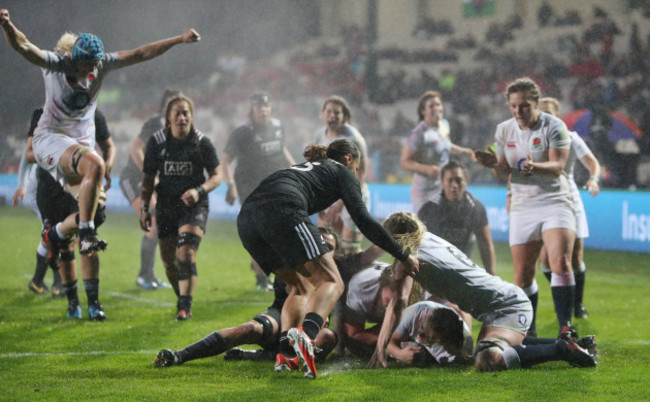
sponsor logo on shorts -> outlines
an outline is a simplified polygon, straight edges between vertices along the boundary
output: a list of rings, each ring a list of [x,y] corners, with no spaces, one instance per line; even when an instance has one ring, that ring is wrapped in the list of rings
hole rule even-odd
[[[508,141],[507,144],[507,148],[516,148],[516,142],[512,141]]]
[[[186,161],[188,162],[165,161],[164,172],[166,176],[188,176],[192,175],[192,162]]]

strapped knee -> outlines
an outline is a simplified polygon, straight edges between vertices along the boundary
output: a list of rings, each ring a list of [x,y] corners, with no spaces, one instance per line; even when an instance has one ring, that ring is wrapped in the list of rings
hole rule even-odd
[[[75,174],[79,174],[78,170],[78,166],[82,158],[86,153],[91,152],[92,152],[92,148],[85,146],[80,146],[74,150],[70,161],[70,168]]]
[[[62,250],[60,253],[60,258],[62,262],[67,262],[76,260],[75,259],[75,254],[74,250]]]
[[[499,355],[503,358],[507,369],[517,369],[521,367],[519,356],[514,348],[510,344],[509,342],[501,338],[486,338],[477,342],[474,353],[477,363],[477,369],[480,371],[494,371],[503,369],[497,366],[496,361]]]
[[[198,250],[202,237],[198,235],[190,232],[184,232],[180,233],[178,237],[177,248],[179,248],[185,245],[189,245],[195,249]]]
[[[258,315],[252,318],[254,319],[252,320],[256,321],[261,324],[263,330],[262,335],[262,339],[269,339],[273,334],[273,325],[270,319],[267,317],[263,315]]]
[[[196,263],[189,261],[179,261],[178,264],[179,268],[178,279],[181,280],[189,280],[193,276],[197,276]]]

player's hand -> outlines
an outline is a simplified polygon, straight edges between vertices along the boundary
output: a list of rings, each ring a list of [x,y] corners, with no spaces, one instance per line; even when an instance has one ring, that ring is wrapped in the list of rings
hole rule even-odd
[[[367,367],[371,369],[382,368],[386,368],[387,364],[385,354],[385,352],[381,346],[377,346],[367,366]]]
[[[104,184],[103,189],[104,187],[104,191],[108,191],[111,187],[111,184],[112,180],[110,174],[111,173],[107,171],[104,178],[105,178]]]
[[[225,200],[228,205],[233,205],[238,197],[238,193],[236,187],[233,185],[228,185],[227,191],[226,193]]]
[[[474,151],[474,159],[479,163],[484,166],[489,168],[493,168],[496,166],[498,161],[495,152],[490,147],[486,147],[486,151],[482,151],[478,150]]]
[[[201,40],[201,38],[199,34],[196,30],[192,28],[182,34],[181,36],[183,43],[190,43],[197,42]]]
[[[198,201],[200,197],[198,191],[194,188],[186,190],[181,197],[181,199],[186,206],[190,207],[196,204]]]
[[[441,168],[439,166],[435,165],[429,165],[429,169],[427,173],[429,177],[436,178],[440,175]]]
[[[413,255],[409,255],[409,257],[405,260],[401,262],[406,272],[405,273],[410,276],[413,276],[419,272],[419,260],[415,257]]]
[[[26,191],[23,189],[16,189],[12,197],[12,206],[16,206],[21,202],[25,199],[24,198]]]
[[[151,230],[151,226],[152,218],[150,213],[148,212],[141,212],[139,221],[141,229],[145,231],[145,232],[149,232]]]
[[[590,179],[591,180],[588,180],[584,187],[592,196],[596,196],[598,195],[600,190],[598,182],[594,180]]]
[[[521,174],[525,176],[529,176],[533,174],[534,167],[531,155],[527,155],[526,159],[523,163],[521,167]]]
[[[0,26],[3,26],[10,21],[10,17],[9,13],[7,9],[0,9]]]

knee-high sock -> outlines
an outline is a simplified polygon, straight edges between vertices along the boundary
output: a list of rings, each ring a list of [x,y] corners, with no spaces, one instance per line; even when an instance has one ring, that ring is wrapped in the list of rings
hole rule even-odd
[[[215,331],[204,338],[186,347],[178,352],[180,363],[200,358],[215,356],[222,353],[227,350],[227,346],[223,338],[219,332]]]
[[[575,280],[572,272],[560,274],[553,273],[551,279],[551,290],[556,314],[560,328],[570,322],[574,311],[575,291]]]
[[[529,333],[533,334],[537,334],[536,323],[536,316],[538,301],[538,286],[536,280],[534,279],[531,285],[523,289],[524,292],[528,297],[531,302],[533,311],[533,317],[529,329]]]
[[[47,252],[47,248],[40,241],[37,250],[35,271],[32,280],[35,284],[40,285],[42,284],[46,273],[48,268]]]
[[[575,306],[581,305],[583,303],[583,299],[585,282],[586,267],[584,262],[581,262],[578,270],[574,271],[575,285]]]
[[[152,239],[146,236],[143,236],[141,242],[141,265],[140,269],[139,276],[149,280],[153,280],[155,276],[154,272],[155,256],[156,255],[157,239],[155,238]]]
[[[528,368],[538,364],[550,361],[560,360],[564,360],[564,352],[554,338],[551,342],[526,345],[519,345],[513,346],[519,357],[522,368]]]
[[[78,292],[77,282],[76,280],[71,283],[65,284],[63,285],[63,289],[66,295],[68,302],[69,306],[75,306],[79,305]]]
[[[320,331],[320,330],[324,323],[324,319],[318,314],[313,312],[306,313],[306,315],[302,324],[303,330],[310,338],[310,339],[314,340]]]
[[[91,306],[99,303],[98,299],[99,289],[99,279],[83,279],[84,285],[87,296],[88,305]]]

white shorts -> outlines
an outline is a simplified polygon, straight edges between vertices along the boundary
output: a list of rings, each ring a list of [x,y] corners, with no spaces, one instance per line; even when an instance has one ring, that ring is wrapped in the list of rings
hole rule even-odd
[[[36,198],[38,181],[36,173],[37,170],[35,165],[32,165],[29,167],[30,171],[27,181],[27,185],[25,195],[23,201],[24,204],[30,207],[30,208],[37,216],[40,222],[42,220],[39,208],[38,207]]]
[[[556,203],[551,205],[516,211],[511,210],[509,220],[509,242],[510,246],[527,243],[533,241],[541,241],[543,232],[549,229],[558,228],[565,228],[576,232],[576,216],[574,210],[570,205],[563,203]]]
[[[526,300],[516,304],[486,314],[482,322],[484,327],[492,327],[505,328],[526,335],[532,321],[533,315],[532,305],[526,297]]]
[[[347,210],[344,206],[340,214],[343,225],[351,231],[357,234],[361,233],[355,224],[352,218]],[[370,211],[371,205],[371,199],[368,185],[365,182],[361,187],[363,201],[367,209]]]
[[[574,199],[573,206],[576,216],[576,238],[585,238],[589,237],[589,231],[587,219],[585,211],[584,205],[580,196],[573,195]]]
[[[65,176],[60,164],[60,160],[64,152],[72,146],[76,145],[89,146],[94,151],[94,144],[81,144],[75,139],[66,135],[58,133],[46,132],[33,137],[32,145],[36,161],[40,167],[48,172],[57,181]]]

